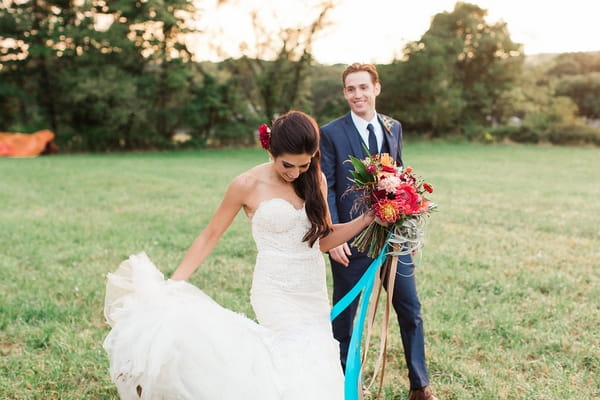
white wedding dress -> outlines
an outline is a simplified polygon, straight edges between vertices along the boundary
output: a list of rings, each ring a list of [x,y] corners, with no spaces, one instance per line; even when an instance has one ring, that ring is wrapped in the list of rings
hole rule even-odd
[[[237,400],[242,399],[271,400],[343,400],[343,374],[340,366],[338,344],[332,336],[329,316],[330,308],[326,286],[324,260],[317,243],[311,248],[302,238],[310,226],[304,208],[297,210],[286,200],[272,199],[260,204],[251,220],[253,234],[258,251],[251,292],[251,302],[259,324],[242,315],[222,307],[199,289],[187,282],[166,280],[144,253],[132,256],[121,264],[115,273],[109,274],[106,291],[105,314],[112,329],[104,341],[104,347],[109,356],[111,377],[118,389],[121,399],[140,399],[137,388],[141,388],[141,399]]]

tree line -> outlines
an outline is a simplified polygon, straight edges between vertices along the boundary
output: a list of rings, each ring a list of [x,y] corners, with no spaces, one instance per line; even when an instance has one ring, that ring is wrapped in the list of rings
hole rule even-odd
[[[258,13],[251,14],[257,42],[237,55],[216,63],[196,62],[184,39],[196,29],[189,23],[200,11],[192,0],[44,0],[5,0],[6,7],[0,11],[0,131],[32,132],[41,129],[53,129],[62,151],[97,151],[172,148],[174,134],[183,133],[190,139],[182,146],[247,145],[255,144],[255,127],[292,108],[305,110],[323,123],[348,111],[341,92],[341,65],[319,65],[312,57],[312,42],[330,22],[329,13],[336,5],[334,0],[320,1],[311,22],[298,27],[273,28],[259,19]],[[486,23],[486,11],[473,4],[458,2],[452,11],[436,14],[420,40],[406,44],[402,57],[378,67],[384,89],[378,100],[378,111],[397,117],[411,134],[429,137],[465,136],[470,139],[492,141],[507,139],[518,141],[575,144],[600,144],[599,130],[584,122],[600,119],[600,53],[563,54],[534,62],[525,57],[521,45],[512,41],[505,23]]]

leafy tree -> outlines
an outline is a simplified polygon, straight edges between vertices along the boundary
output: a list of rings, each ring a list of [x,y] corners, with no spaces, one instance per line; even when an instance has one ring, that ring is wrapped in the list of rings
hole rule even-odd
[[[443,135],[454,132],[463,124],[484,124],[501,120],[504,116],[497,102],[501,95],[512,88],[521,71],[523,56],[520,45],[511,41],[505,22],[490,24],[485,21],[487,11],[473,4],[458,2],[452,12],[439,13],[434,16],[429,29],[420,40],[406,45],[403,58],[393,63],[393,67],[387,70],[385,74],[397,91],[390,93],[390,88],[383,92],[381,105],[390,106],[395,115],[403,115],[413,129],[430,132],[434,135]]]
[[[278,114],[287,111],[292,108],[307,108],[309,93],[308,82],[310,74],[310,68],[313,63],[312,52],[312,43],[317,34],[326,26],[328,13],[337,3],[333,0],[325,0],[313,7],[317,12],[313,20],[307,24],[304,20],[301,26],[276,26],[271,22],[277,20],[276,16],[263,19],[258,11],[251,12],[252,23],[256,40],[252,47],[243,42],[241,49],[243,56],[237,59],[229,59],[225,64],[253,111],[270,121]]]
[[[536,143],[548,139],[549,132],[555,132],[555,126],[561,126],[566,129],[577,128],[577,106],[569,97],[556,95],[553,81],[548,79],[545,73],[545,65],[526,66],[517,83],[510,91],[504,92],[497,101],[503,115],[513,116],[506,125],[493,129],[492,133],[499,138],[506,137],[514,141]],[[556,137],[556,132],[551,135]]]
[[[61,84],[72,89],[61,100],[61,105],[64,109],[63,115],[64,121],[62,135],[64,148],[74,150],[102,151],[112,149],[144,149],[153,148],[163,142],[153,122],[150,99],[141,95],[139,88],[142,84],[144,76],[138,76],[122,70],[119,65],[104,64],[102,65],[80,65],[76,74],[71,74],[69,70],[62,71],[60,77]]]
[[[553,61],[553,65],[548,69],[546,75],[548,79],[555,82],[556,94],[560,96],[568,96],[577,104],[580,115],[590,118],[600,118],[600,52],[579,52],[577,53],[566,53],[558,55]]]
[[[194,2],[190,0],[151,0],[143,1],[120,0],[112,3],[107,11],[113,19],[114,30],[125,33],[127,37],[135,46],[142,58],[138,58],[142,63],[142,72],[153,76],[151,90],[146,90],[153,103],[150,114],[154,120],[157,131],[166,139],[170,138],[180,121],[185,103],[189,100],[188,83],[191,71],[188,64],[192,57],[184,41],[184,35],[193,31],[187,24],[195,12]]]
[[[178,127],[189,123],[186,114],[187,105],[197,93],[193,76],[196,72],[183,39],[189,29],[186,25],[195,10],[193,0],[131,0],[45,1],[6,1],[7,8],[0,11],[0,42],[3,46],[0,52],[0,104],[5,105],[0,113],[0,122],[7,127],[22,127],[32,130],[50,126],[57,134],[64,148],[100,150],[107,149],[149,148],[166,142]]]
[[[580,115],[590,118],[600,118],[600,71],[586,74],[567,76],[561,79],[557,83],[556,90],[556,94],[560,96],[568,96],[577,104]]]
[[[62,54],[62,48],[67,41],[66,28],[75,18],[85,26],[89,21],[85,16],[80,17],[65,11],[63,1],[43,1],[39,0],[27,1],[8,0],[4,2],[5,7],[0,11],[0,41],[3,45],[0,57],[2,80],[9,83],[3,84],[4,92],[14,96],[10,102],[18,108],[20,120],[25,121],[32,117],[34,121],[29,128],[41,128],[44,123],[56,132],[58,128],[58,111],[56,107],[58,92],[56,75],[58,68],[57,58]],[[38,107],[27,107],[31,103]]]
[[[547,72],[549,76],[561,77],[567,75],[574,75],[587,74],[595,72],[600,72],[600,52],[578,52],[574,53],[564,53],[557,56],[553,61],[554,65]]]
[[[227,145],[233,143],[240,145],[254,144],[254,131],[258,123],[255,115],[248,110],[239,91],[233,82],[229,80],[220,80],[216,73],[207,71],[207,69],[197,64],[197,72],[194,79],[190,83],[191,97],[184,108],[183,126],[194,139],[193,143],[199,143],[203,145],[208,142],[219,145]]]
[[[430,32],[438,36],[436,22],[437,17],[441,19],[442,35],[447,34],[447,28],[462,45],[456,55],[456,62],[454,68],[456,81],[461,84],[466,104],[466,117],[483,124],[488,116],[498,121],[502,118],[497,107],[496,100],[503,92],[510,89],[519,75],[524,59],[521,45],[514,43],[510,38],[506,23],[500,22],[491,25],[484,22],[487,11],[475,5],[466,3],[457,3],[453,12],[449,14],[439,14],[434,18]]]
[[[405,49],[408,59],[405,63],[397,61],[388,66],[381,66],[381,78],[384,89],[380,97],[381,111],[389,113],[401,119],[406,128],[435,136],[442,136],[458,130],[460,126],[462,113],[465,105],[462,95],[462,89],[453,79],[453,71],[444,54],[444,48],[439,41],[431,38],[423,38],[429,44],[411,43]],[[424,45],[428,48],[427,52],[422,51]]]
[[[516,117],[522,120],[526,119],[533,120],[544,120],[544,129],[550,124],[557,122],[571,121],[575,119],[577,106],[567,97],[561,96],[556,96],[555,88],[553,83],[545,78],[544,68],[539,66],[525,67],[515,86],[509,91],[504,92],[498,101],[502,114]]]
[[[326,66],[320,65],[314,65],[311,69],[310,83],[311,89],[310,91],[312,108],[312,114],[319,123],[324,123],[338,117],[348,111],[347,103],[342,94],[343,84],[341,78],[345,65]]]

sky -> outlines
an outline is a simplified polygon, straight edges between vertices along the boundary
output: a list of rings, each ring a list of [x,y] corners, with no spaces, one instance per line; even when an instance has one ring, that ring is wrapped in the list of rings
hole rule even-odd
[[[338,0],[340,4],[331,12],[330,19],[334,24],[321,33],[313,45],[313,55],[319,63],[328,64],[360,62],[387,63],[400,56],[404,45],[410,41],[418,40],[428,29],[433,15],[446,11],[453,11],[456,0]],[[525,55],[582,51],[600,51],[600,0],[545,0],[473,0],[469,2],[488,10],[487,23],[494,23],[501,20],[506,22],[512,41],[524,44]],[[209,3],[205,0],[200,3],[207,9],[200,27],[206,32],[219,32],[210,44],[217,44],[225,51],[222,55],[234,56],[240,44],[252,37],[248,15],[250,9],[257,9],[275,24],[293,24],[297,21],[312,21],[306,6],[311,0],[232,0],[217,8],[215,0],[211,11]],[[203,59],[220,60],[220,56],[208,49],[204,39],[191,43],[191,47],[204,55]]]

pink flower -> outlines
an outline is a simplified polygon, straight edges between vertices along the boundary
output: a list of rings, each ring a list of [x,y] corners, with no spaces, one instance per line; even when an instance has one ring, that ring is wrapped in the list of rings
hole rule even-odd
[[[408,184],[403,183],[399,186],[396,192],[396,201],[400,203],[405,214],[410,215],[418,212],[420,208],[420,204],[421,198],[414,187]]]
[[[377,189],[384,190],[388,193],[395,193],[398,187],[401,183],[400,179],[397,177],[392,175],[392,176],[383,177],[379,181],[377,185]]]

